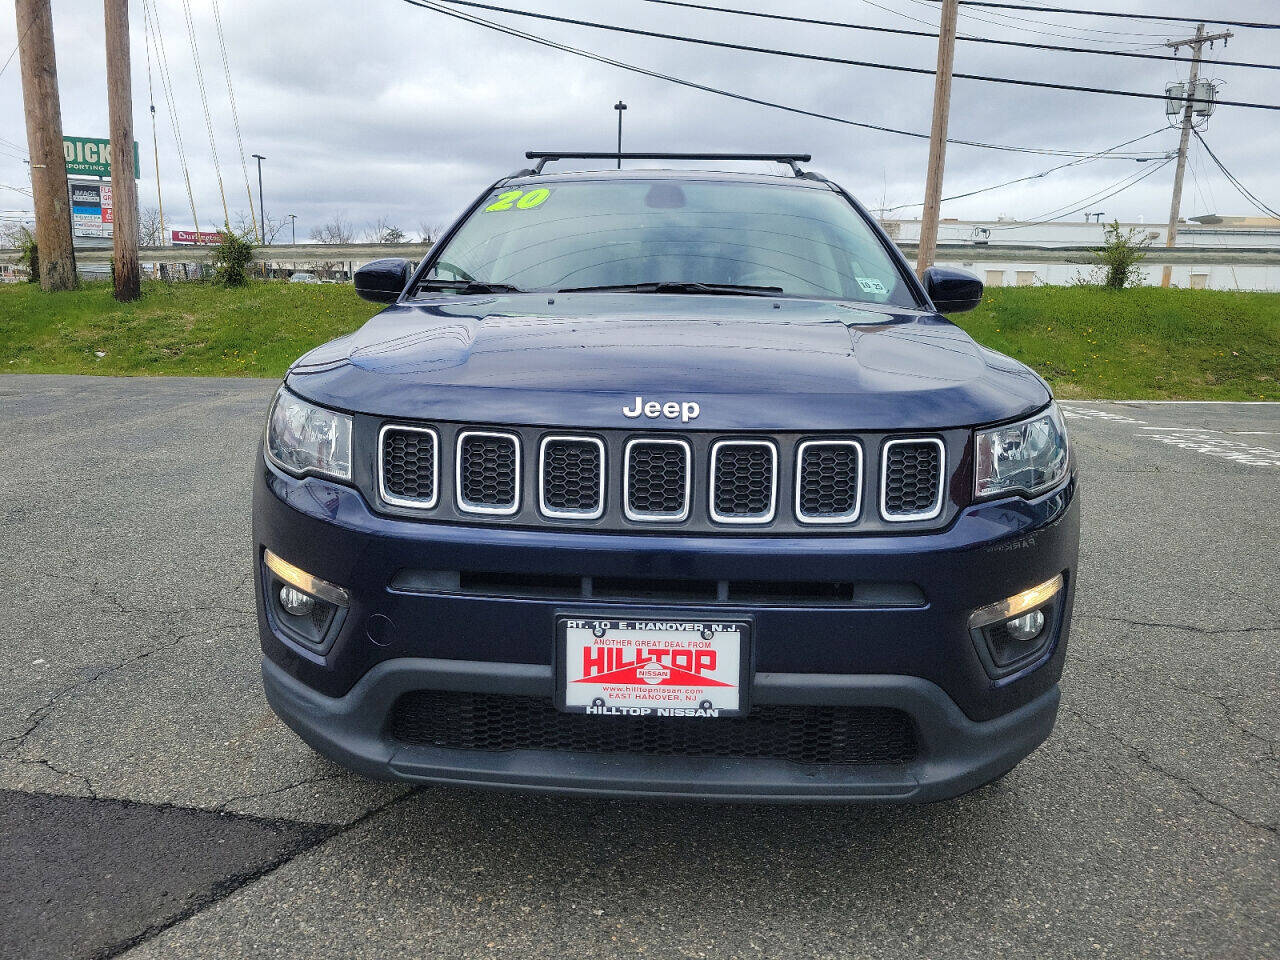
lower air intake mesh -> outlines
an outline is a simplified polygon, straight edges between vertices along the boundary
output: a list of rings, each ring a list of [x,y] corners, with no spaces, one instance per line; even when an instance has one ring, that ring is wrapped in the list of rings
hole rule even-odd
[[[535,697],[440,691],[418,691],[403,695],[394,705],[389,722],[390,735],[401,743],[468,750],[498,752],[529,750],[600,754],[784,760],[804,764],[905,764],[916,758],[917,746],[913,723],[905,713],[891,708],[847,707],[760,706],[741,718],[689,718],[596,716],[560,712],[547,700]]]

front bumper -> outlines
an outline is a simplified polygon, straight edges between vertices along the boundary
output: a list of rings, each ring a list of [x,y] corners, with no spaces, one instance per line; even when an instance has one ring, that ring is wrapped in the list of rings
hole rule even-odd
[[[1014,499],[967,506],[947,529],[925,534],[802,537],[633,535],[428,523],[378,515],[354,489],[315,478],[296,480],[259,461],[254,517],[259,620],[267,697],[276,713],[319,752],[372,777],[590,794],[827,801],[941,799],[971,790],[1010,769],[1048,736],[1054,723],[1071,614],[1079,519],[1074,478],[1034,502]],[[404,744],[389,736],[387,718],[398,696],[419,689],[552,697],[556,615],[611,617],[619,605],[595,601],[407,592],[390,586],[397,573],[410,568],[702,580],[904,582],[919,585],[928,602],[908,608],[716,604],[713,616],[753,620],[751,704],[893,707],[912,717],[919,749],[913,761],[899,765],[828,766],[772,760],[637,756],[521,750],[490,752]],[[1061,573],[1067,577],[1057,633],[1043,654],[1011,675],[992,680],[984,668],[966,624],[970,612]],[[263,548],[351,592],[352,601],[331,644],[320,651],[292,642],[273,628],[263,606]],[[707,606],[643,603],[646,614],[674,619],[708,615]]]
[[[299,682],[270,660],[263,661],[263,674],[268,701],[276,713],[309,745],[334,761],[373,778],[588,795],[789,802],[926,801],[945,799],[973,790],[1008,771],[1046,739],[1053,727],[1060,699],[1057,685],[1018,709],[987,722],[970,721],[938,686],[919,678],[899,676],[836,676],[805,674],[756,674],[752,691],[756,704],[884,706],[905,710],[915,720],[919,741],[918,758],[909,764],[890,766],[808,766],[772,760],[600,755],[533,751],[493,753],[399,744],[384,736],[385,719],[399,695],[415,690],[438,689],[552,697],[553,681],[551,667],[408,658],[386,661],[373,669],[342,697],[329,698]]]

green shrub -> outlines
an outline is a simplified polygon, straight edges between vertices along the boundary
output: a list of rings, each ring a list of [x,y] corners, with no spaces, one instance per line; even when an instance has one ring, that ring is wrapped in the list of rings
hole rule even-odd
[[[1135,227],[1122,231],[1117,220],[1105,229],[1104,247],[1095,251],[1101,274],[1101,283],[1106,287],[1117,290],[1139,285],[1141,276],[1139,264],[1146,258],[1146,250],[1151,246],[1152,238],[1146,231]]]
[[[35,283],[40,283],[40,267],[38,247],[35,235],[28,229],[23,227],[17,238],[17,245],[19,252],[18,263],[27,265],[29,271],[28,282]]]
[[[248,281],[247,267],[251,261],[255,247],[248,233],[237,234],[225,223],[221,241],[215,249],[214,264],[214,281],[228,287],[244,287]]]

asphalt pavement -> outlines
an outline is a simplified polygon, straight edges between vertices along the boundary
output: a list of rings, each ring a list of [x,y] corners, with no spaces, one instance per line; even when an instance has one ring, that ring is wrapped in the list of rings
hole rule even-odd
[[[253,455],[274,384],[268,381],[4,376],[0,386],[0,958],[373,957],[976,957],[1260,958],[1280,956],[1280,710],[1280,404],[1066,403],[1083,479],[1084,519],[1076,614],[1058,727],[1048,743],[1001,782],[956,801],[923,807],[813,808],[574,800],[370,783],[316,757],[273,717],[261,693],[250,571],[249,497]]]

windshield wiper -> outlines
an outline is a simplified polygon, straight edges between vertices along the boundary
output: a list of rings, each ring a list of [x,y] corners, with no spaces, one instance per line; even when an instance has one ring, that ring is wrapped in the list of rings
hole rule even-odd
[[[461,294],[524,293],[519,287],[504,283],[473,280],[435,278],[426,280],[418,285],[418,290],[447,290]]]
[[[663,281],[626,284],[592,286],[560,289],[558,293],[581,292],[684,293],[689,294],[767,296],[775,296],[785,294],[784,288],[773,286],[760,286],[684,281]]]

